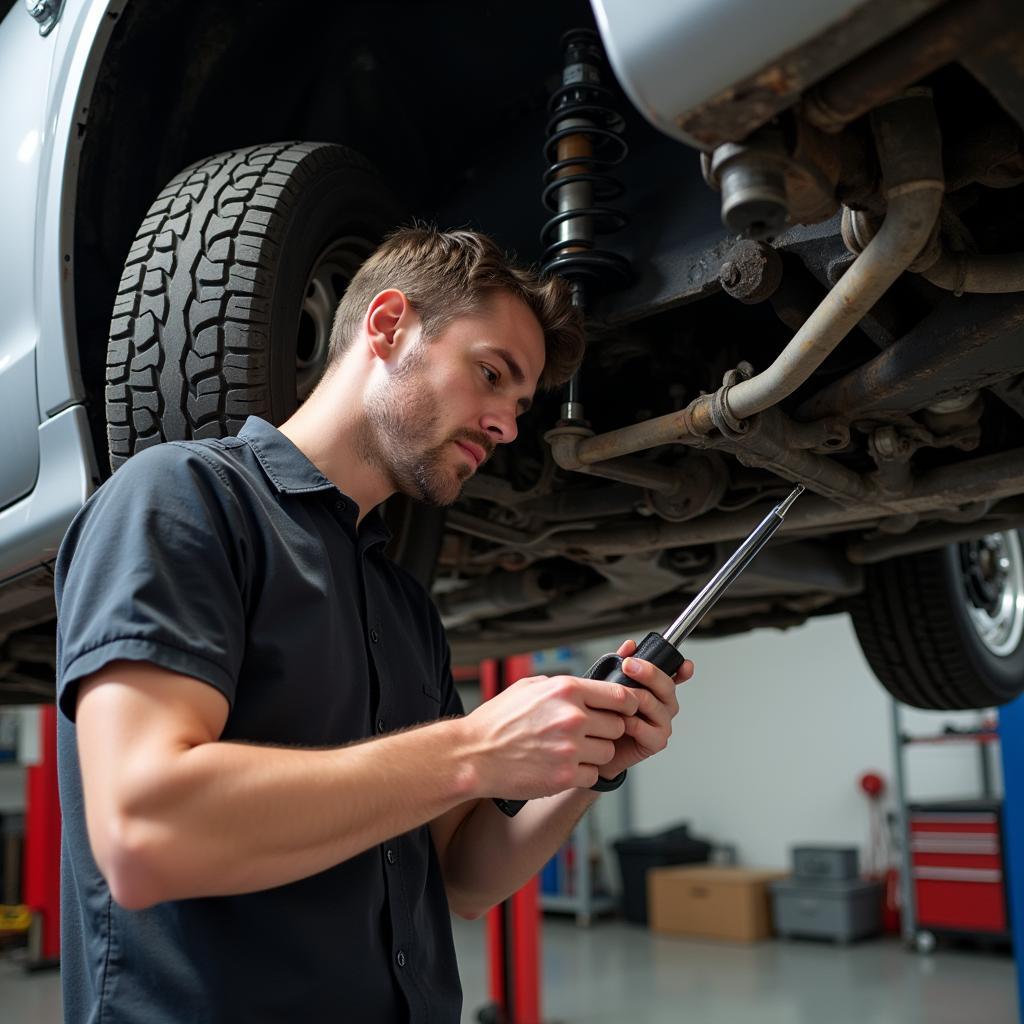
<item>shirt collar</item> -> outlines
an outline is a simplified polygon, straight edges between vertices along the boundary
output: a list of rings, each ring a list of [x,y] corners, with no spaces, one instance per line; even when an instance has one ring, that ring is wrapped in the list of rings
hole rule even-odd
[[[340,510],[354,527],[358,511],[356,503],[336,487],[289,438],[267,421],[250,415],[237,436],[249,445],[270,481],[281,494],[300,494],[334,490],[336,498],[343,506]],[[370,510],[362,520],[359,531],[368,543],[386,543],[392,535],[378,507]]]
[[[255,416],[249,416],[237,436],[249,444],[269,479],[280,493],[306,493],[334,488],[334,484],[322,474],[300,449],[273,425]]]

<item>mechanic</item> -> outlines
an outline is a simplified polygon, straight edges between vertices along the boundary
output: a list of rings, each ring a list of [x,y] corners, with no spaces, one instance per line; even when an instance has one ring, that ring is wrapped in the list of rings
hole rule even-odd
[[[556,851],[608,780],[665,746],[678,708],[674,687],[693,673],[688,661],[673,680],[645,661],[625,663],[639,690],[570,676],[524,678],[464,716],[440,619],[424,588],[382,554],[389,535],[377,506],[396,492],[443,507],[499,444],[511,443],[535,389],[564,383],[580,360],[583,333],[563,283],[517,267],[483,234],[416,227],[395,232],[356,273],[336,313],[326,374],[312,395],[280,429],[251,416],[237,437],[161,444],[136,455],[90,498],[68,531],[57,561],[60,786],[64,817],[62,964],[66,1021],[373,1021],[458,1022],[462,1003],[448,910],[473,919],[520,887]],[[531,799],[517,818],[506,818],[490,797]]]

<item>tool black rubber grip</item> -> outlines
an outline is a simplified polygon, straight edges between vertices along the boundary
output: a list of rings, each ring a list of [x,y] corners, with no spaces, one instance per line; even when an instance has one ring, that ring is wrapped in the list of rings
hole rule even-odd
[[[630,657],[650,662],[670,676],[675,674],[684,661],[684,656],[658,633],[651,632],[647,635]],[[624,673],[622,669],[623,658],[616,654],[607,654],[598,659],[585,675],[586,678],[601,679],[635,688],[642,685]]]
[[[658,633],[650,632],[630,657],[650,662],[670,676],[674,676],[684,661],[684,656]],[[625,674],[622,668],[623,658],[616,654],[610,653],[600,657],[582,677],[605,680],[635,688],[643,685]],[[527,801],[498,798],[494,798],[495,805],[508,817],[514,817]]]

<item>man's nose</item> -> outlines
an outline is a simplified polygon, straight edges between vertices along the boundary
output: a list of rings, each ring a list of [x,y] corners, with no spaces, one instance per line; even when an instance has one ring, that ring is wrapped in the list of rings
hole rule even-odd
[[[490,410],[482,418],[481,425],[491,438],[493,444],[510,443],[515,440],[518,434],[518,428],[514,408],[507,410],[503,408]]]

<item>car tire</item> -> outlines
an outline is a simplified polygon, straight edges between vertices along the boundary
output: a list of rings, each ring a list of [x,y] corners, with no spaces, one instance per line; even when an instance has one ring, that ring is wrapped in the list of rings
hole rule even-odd
[[[182,171],[162,190],[144,218],[126,260],[113,312],[107,353],[105,403],[110,466],[113,472],[134,453],[164,441],[221,437],[236,434],[250,414],[280,425],[309,393],[323,370],[335,307],[356,269],[404,214],[372,165],[359,154],[336,144],[282,143],[240,149],[203,159]],[[395,534],[389,553],[428,586],[440,545],[443,517],[398,494],[388,500],[385,515]]]
[[[858,640],[872,670],[895,698],[914,707],[942,710],[976,709],[1001,705],[1017,697],[1024,689],[1024,559],[1019,531],[1007,531],[926,553],[900,557],[867,568],[864,592],[853,601],[850,610]]]

